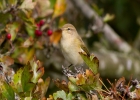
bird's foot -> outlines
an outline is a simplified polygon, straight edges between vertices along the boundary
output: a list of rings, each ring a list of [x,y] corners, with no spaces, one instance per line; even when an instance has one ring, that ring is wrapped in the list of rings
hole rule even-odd
[[[69,77],[69,76],[73,76],[75,74],[70,70],[70,66],[73,66],[72,65],[71,63],[71,65],[67,67],[64,67],[62,64],[62,67],[63,71],[62,71],[65,75]]]
[[[77,74],[81,73],[82,75],[84,72],[83,67],[82,66],[78,66],[74,68],[76,69],[75,70]]]

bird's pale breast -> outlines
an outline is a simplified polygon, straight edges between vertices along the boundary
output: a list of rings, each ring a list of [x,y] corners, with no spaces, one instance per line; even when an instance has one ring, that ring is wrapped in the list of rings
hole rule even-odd
[[[67,60],[74,65],[79,65],[83,64],[83,60],[80,55],[79,52],[81,52],[81,48],[78,46],[80,46],[77,42],[76,44],[73,38],[70,39],[69,37],[69,41],[66,40],[62,38],[61,41],[61,46],[62,52],[64,56],[66,59]]]

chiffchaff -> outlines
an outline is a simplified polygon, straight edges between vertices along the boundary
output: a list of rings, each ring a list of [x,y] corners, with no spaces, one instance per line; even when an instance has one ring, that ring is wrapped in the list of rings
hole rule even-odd
[[[84,43],[81,38],[77,32],[75,27],[71,24],[66,24],[61,28],[62,30],[62,35],[60,43],[61,49],[64,56],[66,60],[70,62],[71,64],[75,66],[78,65],[82,65],[84,62],[80,54],[78,53],[81,52],[87,55],[90,55]]]

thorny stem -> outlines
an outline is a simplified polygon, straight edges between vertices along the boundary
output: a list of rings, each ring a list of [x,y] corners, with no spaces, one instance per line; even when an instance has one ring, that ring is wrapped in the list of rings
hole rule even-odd
[[[99,78],[99,80],[104,87],[105,87],[108,92],[109,92],[109,90],[101,80]]]
[[[112,86],[112,84],[107,78],[108,83]]]
[[[102,89],[100,90],[108,94],[110,94],[110,92],[108,91],[106,91]]]

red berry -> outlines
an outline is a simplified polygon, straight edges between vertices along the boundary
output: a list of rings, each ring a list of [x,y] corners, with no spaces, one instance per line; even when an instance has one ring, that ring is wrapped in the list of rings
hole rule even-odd
[[[47,35],[50,36],[51,36],[53,32],[50,28],[47,32]]]
[[[44,23],[44,21],[42,20],[40,20],[39,24],[41,27]]]
[[[36,37],[37,36],[41,36],[42,35],[42,31],[38,30],[35,30]]]
[[[9,32],[6,36],[6,37],[9,41],[11,38],[11,34]]]

